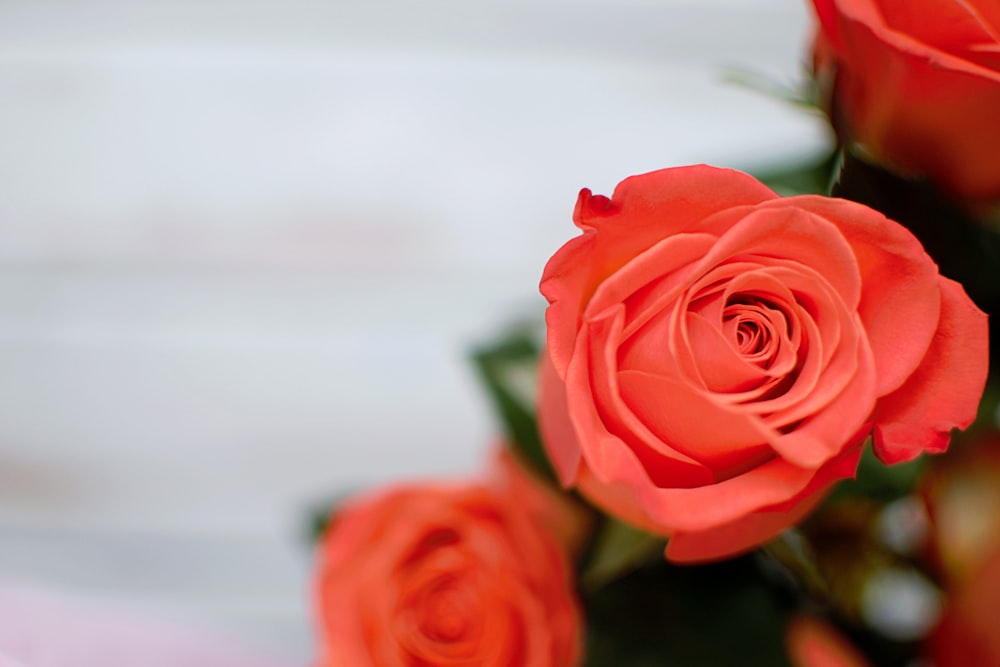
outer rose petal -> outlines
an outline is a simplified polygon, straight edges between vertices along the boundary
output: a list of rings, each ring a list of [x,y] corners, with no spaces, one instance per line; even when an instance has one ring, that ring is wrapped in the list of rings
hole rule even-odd
[[[923,452],[942,452],[947,447],[952,428],[965,428],[975,419],[979,398],[982,394],[988,372],[988,361],[983,353],[988,347],[988,318],[971,302],[959,283],[940,277],[942,308],[938,328],[929,350],[921,365],[902,387],[879,401],[875,414],[874,446],[876,455],[885,463],[897,463],[911,460]]]
[[[615,338],[621,329],[622,309],[608,321],[597,321],[583,325],[579,348],[571,361],[566,380],[568,413],[584,459],[606,481],[638,479],[664,486],[690,486],[711,483],[713,471],[657,438],[626,405],[613,373],[615,349],[605,343],[608,338]]]
[[[583,467],[577,484],[587,497],[626,521],[660,534],[689,533],[703,532],[742,520],[758,511],[778,505],[785,506],[798,500],[816,475],[817,471],[800,468],[780,459],[775,459],[746,473],[716,484],[690,488],[658,488],[642,475],[641,467],[636,466],[632,477],[609,481],[602,479],[588,468]]]
[[[673,535],[667,545],[666,554],[669,560],[676,562],[702,562],[738,555],[769,541],[810,514],[825,497],[837,481],[854,477],[862,451],[860,443],[849,452],[819,471],[805,490],[781,506],[760,510],[727,524],[709,530],[697,532],[679,532]]]
[[[539,426],[548,456],[561,483],[567,487],[572,486],[577,479],[581,463],[581,452],[574,428],[569,416],[565,384],[558,376],[547,351],[542,354],[539,367],[538,412]]]
[[[878,379],[876,394],[881,396],[899,387],[922,361],[937,327],[940,300],[937,268],[914,235],[900,225],[890,222],[879,212],[851,201],[811,195],[789,198],[781,203],[803,207],[836,225],[852,248],[861,273],[862,295],[858,308],[876,363]]]
[[[626,179],[618,185],[612,198],[593,196],[587,188],[580,192],[573,220],[585,233],[568,243],[550,259],[545,268],[540,287],[550,304],[546,314],[548,333],[547,344],[555,369],[563,378],[573,348],[572,323],[579,323],[581,313],[597,285],[636,255],[665,237],[692,227],[701,220],[724,207],[752,204],[778,197],[773,191],[746,174],[729,170],[728,187],[722,192],[716,187],[719,168],[698,165],[681,170],[666,169],[644,175],[637,180]],[[670,201],[672,214],[668,227],[657,212],[664,201]],[[629,225],[621,225],[619,214],[629,216]]]

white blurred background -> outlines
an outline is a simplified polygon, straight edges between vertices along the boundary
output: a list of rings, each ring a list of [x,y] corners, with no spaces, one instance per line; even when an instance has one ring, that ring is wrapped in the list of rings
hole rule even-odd
[[[800,76],[810,24],[805,0],[436,0],[222,1],[0,0],[0,579],[141,604],[303,663],[312,655],[307,590],[309,552],[302,537],[308,508],[344,490],[402,477],[449,475],[476,470],[496,428],[465,357],[466,350],[518,316],[542,312],[536,284],[548,256],[576,231],[569,219],[580,187],[608,194],[625,175],[694,162],[753,168],[817,151],[825,139],[820,121],[782,103],[724,81],[724,68],[736,65],[790,83]]]

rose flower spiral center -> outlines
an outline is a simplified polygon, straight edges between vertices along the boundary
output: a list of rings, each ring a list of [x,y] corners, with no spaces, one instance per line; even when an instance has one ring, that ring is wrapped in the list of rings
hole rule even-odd
[[[725,294],[716,284],[691,301],[686,318],[686,337],[691,351],[693,378],[708,390],[736,402],[757,401],[778,394],[793,382],[801,366],[805,340],[794,311],[798,305],[793,294],[775,295],[756,291]]]
[[[737,350],[744,359],[762,367],[767,368],[778,353],[781,342],[781,333],[776,327],[783,326],[787,331],[787,319],[781,311],[762,301],[746,303],[738,302],[727,306],[723,315],[723,328],[727,338],[734,343]]]
[[[468,626],[469,611],[467,602],[461,592],[452,585],[447,585],[432,591],[425,600],[421,613],[420,628],[427,637],[436,641],[445,642],[458,640],[466,633]]]

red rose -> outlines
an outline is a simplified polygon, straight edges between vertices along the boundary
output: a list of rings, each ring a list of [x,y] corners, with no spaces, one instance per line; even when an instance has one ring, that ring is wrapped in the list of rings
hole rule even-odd
[[[928,176],[945,189],[968,199],[989,200],[1000,197],[1000,17],[1000,3],[994,0],[813,0],[821,26],[816,43],[818,80],[832,84],[831,114],[847,140],[858,142],[877,158],[904,172]]]
[[[399,486],[354,500],[340,510],[320,545],[316,602],[321,632],[321,667],[426,667],[444,665],[459,667],[573,667],[580,663],[581,629],[569,564],[560,544],[531,513],[523,511],[516,498],[504,495],[489,486],[471,483],[462,485],[432,484]]]
[[[815,196],[781,198],[748,175],[699,165],[660,171],[624,180],[610,199],[582,191],[574,217],[583,234],[564,245],[547,264],[540,289],[547,298],[547,354],[542,361],[539,415],[545,446],[564,485],[577,485],[593,502],[630,523],[670,537],[666,557],[676,561],[718,558],[752,548],[777,534],[811,510],[834,481],[854,475],[862,441],[872,433],[876,454],[888,464],[947,448],[951,428],[967,426],[974,417],[987,373],[987,321],[958,284],[941,275],[910,232],[867,207],[847,201]]]

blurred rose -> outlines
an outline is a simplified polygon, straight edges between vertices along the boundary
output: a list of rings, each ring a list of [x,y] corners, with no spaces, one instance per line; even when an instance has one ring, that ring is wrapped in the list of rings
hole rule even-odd
[[[610,199],[582,191],[574,217],[583,234],[564,245],[547,264],[540,289],[547,298],[547,353],[542,361],[539,418],[547,450],[564,485],[577,485],[595,504],[635,525],[671,537],[666,556],[674,560],[703,560],[734,554],[768,540],[811,510],[835,481],[854,475],[863,440],[872,433],[876,454],[887,464],[946,449],[951,428],[967,426],[974,418],[987,373],[987,321],[958,284],[941,276],[918,242],[904,227],[857,203],[815,196],[780,198],[747,174],[703,166],[661,170],[623,181]]]
[[[786,629],[786,644],[791,667],[868,667],[869,664],[857,649],[853,646],[838,632],[826,622],[806,615],[800,614],[792,619]]]
[[[995,552],[966,584],[957,586],[952,590],[941,621],[927,642],[927,651],[936,667],[1000,667],[1000,582],[1000,552]]]
[[[579,664],[581,645],[580,614],[575,601],[571,568],[560,544],[515,496],[501,494],[491,487],[473,483],[402,485],[357,498],[341,509],[320,544],[316,600],[321,636],[320,665],[332,667],[432,666],[443,665],[470,667],[572,667]]]
[[[975,200],[990,200],[1000,197],[1000,27],[1000,3],[995,0],[813,0],[821,26],[815,45],[815,62],[821,87],[827,82],[831,114],[843,140],[858,142],[874,157],[907,174],[928,176],[944,189],[962,197]]]
[[[971,575],[979,570],[990,555],[1000,550],[1000,433],[989,431],[963,443],[963,447],[937,463],[922,479],[920,487],[930,518],[933,556],[937,559],[943,578],[953,584],[967,581]]]

